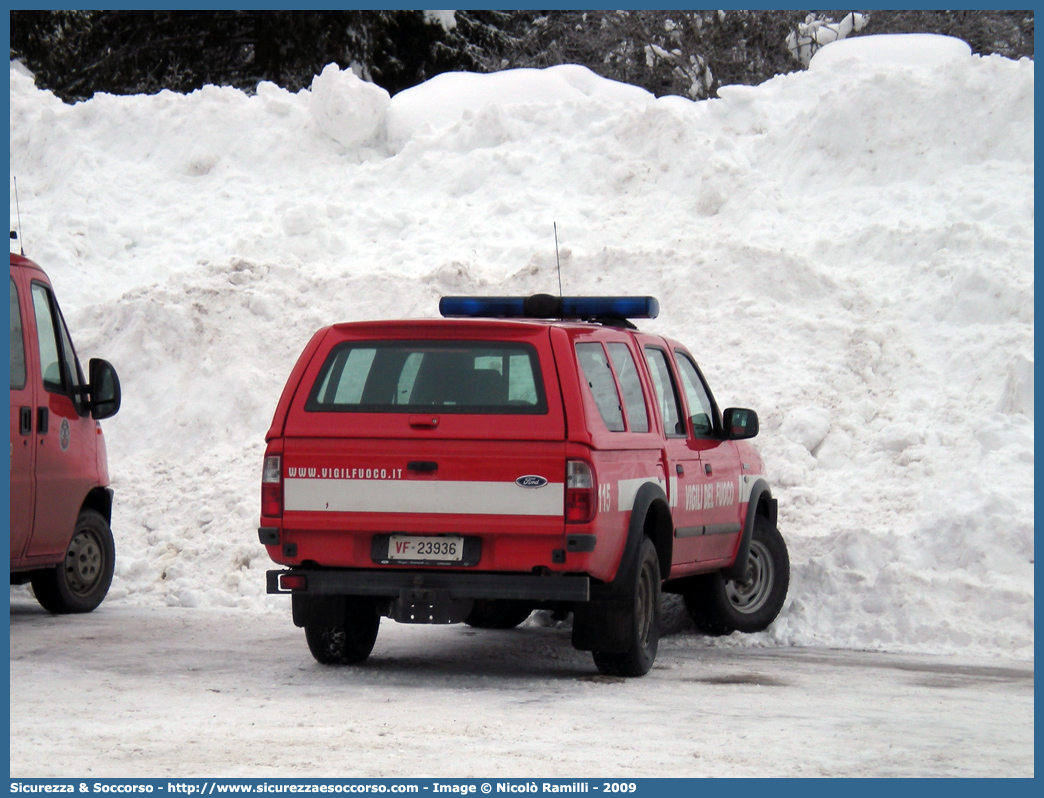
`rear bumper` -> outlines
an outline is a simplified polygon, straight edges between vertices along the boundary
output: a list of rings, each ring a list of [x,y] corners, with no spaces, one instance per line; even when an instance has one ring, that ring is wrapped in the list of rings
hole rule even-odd
[[[422,571],[311,570],[293,568],[286,570],[271,570],[267,572],[267,593],[272,594],[295,595],[341,595],[397,598],[405,591],[427,590],[445,592],[450,599],[502,599],[544,601],[567,601],[582,602],[590,600],[590,578],[585,576],[541,576],[525,574],[438,572]],[[292,590],[280,587],[280,576],[305,577],[305,586]]]

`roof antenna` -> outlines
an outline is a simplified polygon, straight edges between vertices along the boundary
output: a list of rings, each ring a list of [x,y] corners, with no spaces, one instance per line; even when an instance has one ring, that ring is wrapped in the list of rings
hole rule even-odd
[[[13,232],[12,237],[17,237],[19,244],[20,254],[24,257],[25,253],[21,234],[20,209],[18,197],[17,178],[13,177],[16,205],[17,233]]]
[[[557,223],[553,221],[556,250],[556,259],[558,271],[558,278],[559,296],[561,299],[562,293],[562,288],[561,267],[557,234]]]

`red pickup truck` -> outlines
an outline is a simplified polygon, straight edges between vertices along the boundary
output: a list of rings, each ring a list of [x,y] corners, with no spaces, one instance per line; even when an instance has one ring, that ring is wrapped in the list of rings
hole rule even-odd
[[[99,420],[115,415],[121,404],[120,382],[111,364],[98,358],[89,361],[89,378],[86,382],[48,277],[36,263],[13,252],[10,256],[10,560],[12,585],[30,582],[40,604],[53,613],[89,612],[99,605],[110,588],[115,555],[110,525],[113,493],[109,486],[105,445]]]
[[[643,676],[653,665],[659,636],[661,591],[680,593],[698,627],[712,634],[762,631],[778,616],[789,586],[789,561],[762,461],[748,440],[758,433],[757,414],[746,408],[719,409],[692,355],[679,342],[638,331],[629,319],[656,317],[659,303],[651,297],[445,297],[439,305],[444,319],[346,323],[318,330],[302,352],[285,386],[266,437],[259,536],[274,561],[288,568],[268,572],[268,592],[291,595],[293,616],[318,662],[343,664],[364,661],[372,651],[382,615],[403,623],[468,623],[474,626],[507,628],[519,624],[537,607],[572,612],[572,644],[591,652],[601,673]]]

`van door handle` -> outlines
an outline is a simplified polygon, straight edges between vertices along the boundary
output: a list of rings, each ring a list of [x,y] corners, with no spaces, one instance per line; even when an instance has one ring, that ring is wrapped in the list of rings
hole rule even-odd
[[[438,470],[438,466],[437,462],[429,461],[411,461],[407,463],[407,469],[411,471],[422,472],[433,472]]]
[[[45,407],[38,407],[37,430],[38,434],[47,434],[48,430],[48,409]]]
[[[713,472],[712,464],[708,462],[704,464],[705,473],[710,476]]]
[[[19,411],[20,419],[20,434],[24,436],[30,435],[32,431],[32,407],[20,407]]]

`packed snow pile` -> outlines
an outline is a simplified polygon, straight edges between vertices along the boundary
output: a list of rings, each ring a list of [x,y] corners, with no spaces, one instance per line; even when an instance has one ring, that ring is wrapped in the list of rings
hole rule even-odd
[[[780,618],[767,633],[729,638],[726,644],[848,647],[1031,658],[1033,642],[1033,313],[1034,66],[996,56],[876,61],[862,53],[752,87],[726,87],[711,101],[659,98],[570,66],[489,76],[447,74],[392,98],[332,66],[296,95],[266,83],[254,95],[212,86],[188,95],[107,96],[68,106],[11,69],[11,173],[17,177],[25,252],[50,272],[82,358],[106,357],[119,369],[124,409],[104,424],[116,502],[113,524],[119,560],[109,602],[288,611],[286,600],[263,593],[268,559],[256,536],[264,437],[284,381],[312,331],[331,322],[435,315],[442,293],[525,294],[558,290],[553,224],[557,223],[564,290],[568,294],[647,293],[660,297],[661,317],[642,326],[687,342],[723,406],[753,406],[762,419],[759,439],[794,566],[790,594]]]

